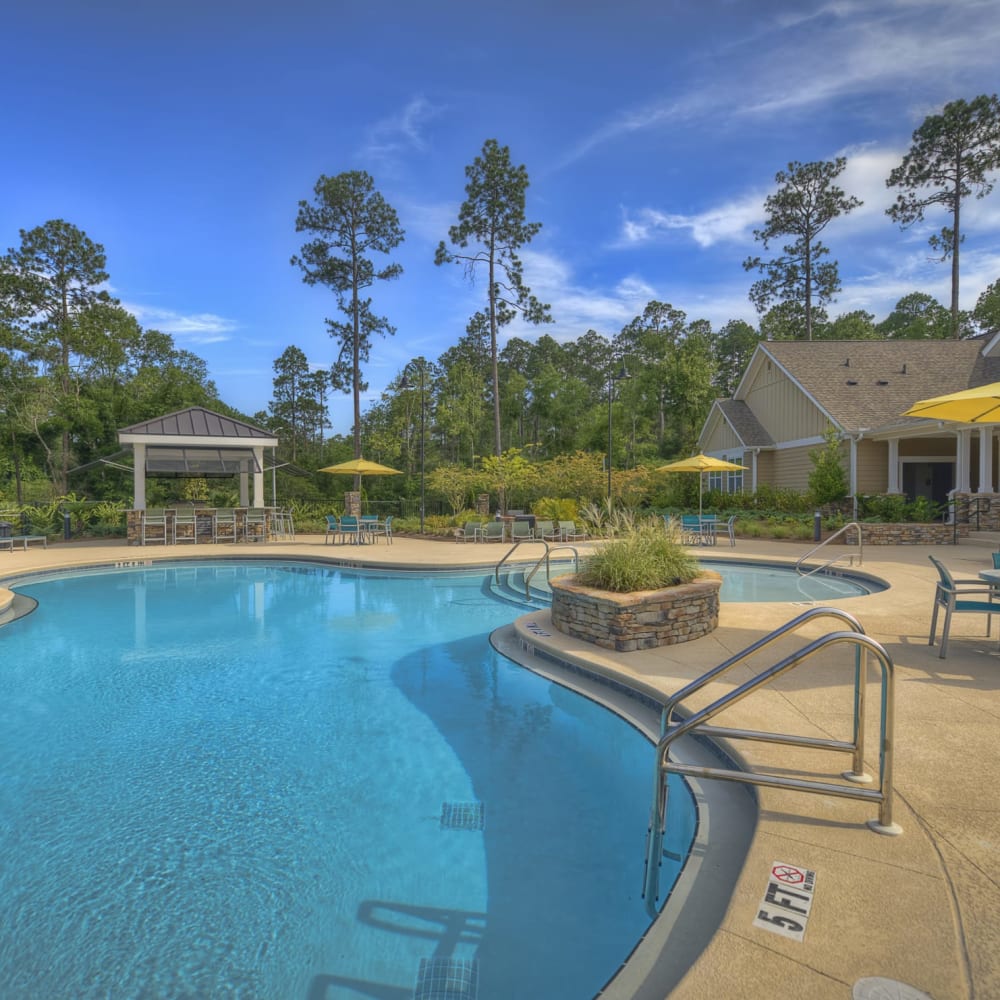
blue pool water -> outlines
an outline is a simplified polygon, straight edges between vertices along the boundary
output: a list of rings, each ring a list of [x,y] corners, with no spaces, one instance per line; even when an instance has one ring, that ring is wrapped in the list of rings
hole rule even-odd
[[[482,577],[367,574],[306,565],[226,562],[167,566],[40,579],[15,588],[39,600],[36,612],[0,629],[0,992],[6,1000],[53,998],[238,998],[272,1000],[455,998],[474,995],[441,984],[477,985],[480,1000],[591,998],[615,972],[649,924],[639,892],[650,789],[651,745],[619,717],[516,666],[490,649],[487,634],[519,612],[487,596]],[[673,797],[663,885],[669,886],[691,842],[695,821],[689,797],[679,784]]]
[[[884,588],[872,580],[848,574],[825,572],[805,576],[797,572],[794,567],[705,559],[700,562],[707,568],[719,573],[724,578],[719,599],[724,602],[797,602],[801,601],[820,602],[847,597],[864,596]]]

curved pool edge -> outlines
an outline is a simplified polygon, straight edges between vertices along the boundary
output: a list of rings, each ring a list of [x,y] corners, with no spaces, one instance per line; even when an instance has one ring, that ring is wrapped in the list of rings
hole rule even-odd
[[[689,778],[685,779],[694,799],[697,816],[695,836],[682,870],[659,912],[630,954],[597,996],[602,1000],[661,1000],[675,988],[717,933],[740,875],[757,827],[757,799],[751,787]],[[571,652],[542,649],[539,643],[547,638],[535,612],[491,633],[492,646],[513,662],[600,704],[637,728],[650,742],[650,769],[653,763],[653,744],[658,740],[663,693],[653,687],[573,656]],[[725,752],[701,738],[684,738],[675,749],[676,756],[688,763],[717,766]],[[637,831],[635,850],[635,874],[637,893],[641,884],[644,859],[644,831]]]

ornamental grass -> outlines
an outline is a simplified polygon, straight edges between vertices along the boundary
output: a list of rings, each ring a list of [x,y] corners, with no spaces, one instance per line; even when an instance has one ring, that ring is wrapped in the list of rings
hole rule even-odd
[[[700,567],[697,559],[686,551],[664,528],[662,524],[651,523],[641,525],[604,545],[585,561],[577,579],[583,585],[618,593],[660,589],[690,582],[700,574]]]

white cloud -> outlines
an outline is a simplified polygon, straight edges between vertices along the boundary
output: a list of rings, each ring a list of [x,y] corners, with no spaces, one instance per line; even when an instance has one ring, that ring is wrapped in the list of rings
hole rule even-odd
[[[423,95],[417,95],[398,111],[380,120],[369,127],[360,155],[363,159],[388,160],[401,153],[414,150],[423,152],[427,147],[424,132],[426,125],[442,112],[443,108],[433,105]]]
[[[154,329],[182,338],[192,344],[204,345],[222,342],[230,339],[229,334],[238,329],[240,325],[235,321],[210,313],[200,313],[184,314],[172,310],[142,305],[123,303],[123,307],[135,316],[143,327]]]
[[[687,230],[698,245],[704,248],[722,241],[744,242],[749,239],[753,225],[762,221],[765,194],[750,192],[724,202],[699,213],[688,215],[666,212],[650,207],[640,209],[631,216],[623,209],[623,222],[616,246],[634,246],[651,242],[669,231]]]

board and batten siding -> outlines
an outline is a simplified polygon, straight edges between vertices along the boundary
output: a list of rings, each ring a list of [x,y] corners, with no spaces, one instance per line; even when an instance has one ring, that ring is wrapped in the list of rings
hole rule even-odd
[[[743,451],[743,446],[738,437],[729,424],[721,417],[716,419],[708,437],[704,443],[703,452],[713,454],[720,451]]]
[[[744,399],[759,421],[776,442],[820,436],[828,429],[830,421],[778,368],[769,361],[762,365],[760,371],[745,395]],[[791,483],[782,481],[782,485],[794,488]]]

